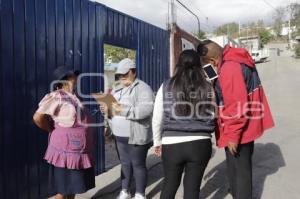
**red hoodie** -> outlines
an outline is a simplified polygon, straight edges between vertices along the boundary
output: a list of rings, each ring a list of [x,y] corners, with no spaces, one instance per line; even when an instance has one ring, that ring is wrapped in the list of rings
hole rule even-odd
[[[255,140],[261,136],[265,130],[274,126],[273,120],[267,100],[256,69],[254,61],[246,50],[241,48],[233,48],[229,46],[225,46],[223,54],[223,62],[219,69],[219,77],[215,85],[217,94],[219,109],[219,116],[217,120],[218,127],[216,131],[217,145],[220,147],[226,147],[229,141],[238,144],[244,144]]]

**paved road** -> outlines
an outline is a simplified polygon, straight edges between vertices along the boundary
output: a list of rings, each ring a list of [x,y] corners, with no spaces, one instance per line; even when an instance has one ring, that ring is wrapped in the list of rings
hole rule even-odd
[[[276,54],[276,50],[272,51],[269,62],[257,65],[273,114],[276,124],[276,128],[270,130],[256,143],[254,155],[254,176],[254,199],[300,199],[300,189],[300,118],[299,114],[300,106],[300,60],[296,60],[291,57],[291,53],[285,50],[286,45],[280,44],[273,44],[268,47],[275,48],[279,48],[284,50],[279,57]],[[204,180],[201,189],[201,199],[207,198],[216,199],[231,198],[227,193],[228,186],[226,178],[226,167],[224,161],[224,152],[217,149],[208,166]],[[97,188],[77,197],[78,198],[92,198],[111,199],[115,198],[119,190],[119,166],[112,168],[109,172],[97,177]],[[162,169],[158,159],[154,157],[150,154],[148,160],[148,167],[150,168],[147,192],[148,198],[158,199],[162,180]],[[182,198],[182,188],[181,186],[175,199]]]
[[[286,45],[278,44],[271,44],[269,48],[279,48],[285,51],[278,57],[275,50],[271,52],[269,62],[257,65],[271,108],[276,124],[275,128],[268,131],[263,137],[259,139],[255,146],[253,175],[254,185],[254,198],[257,199],[300,199],[300,174],[299,170],[300,166],[300,119],[299,114],[300,106],[299,102],[300,96],[300,60],[293,59],[290,52],[284,50]],[[201,198],[212,198],[216,199],[231,198],[226,194],[227,186],[225,173],[226,169],[224,162],[224,155],[222,151],[218,150],[216,154],[209,164],[208,172],[209,178],[204,184],[202,189]]]

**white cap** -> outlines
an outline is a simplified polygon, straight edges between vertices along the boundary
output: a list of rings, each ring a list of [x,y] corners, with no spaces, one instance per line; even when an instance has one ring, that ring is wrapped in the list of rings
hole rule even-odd
[[[136,67],[135,63],[130,59],[128,58],[126,58],[124,59],[119,62],[117,70],[115,74],[123,74],[123,75],[129,72],[130,69],[135,69]]]

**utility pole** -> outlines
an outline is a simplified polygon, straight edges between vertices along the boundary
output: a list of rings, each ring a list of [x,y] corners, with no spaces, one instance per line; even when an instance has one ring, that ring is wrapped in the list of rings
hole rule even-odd
[[[291,19],[289,19],[289,42],[291,39]]]
[[[171,23],[172,25],[176,23],[176,16],[175,5],[174,0],[171,0]]]
[[[247,35],[246,36],[248,40],[248,29],[249,23],[248,21],[246,28]]]
[[[175,59],[175,28],[176,22],[175,5],[174,0],[170,0],[171,14],[170,34],[170,68],[169,73],[170,71],[170,76],[173,76],[173,72],[175,67],[176,60]]]
[[[167,17],[167,21],[166,26],[168,31],[170,28],[170,4],[168,1],[168,8]]]
[[[229,24],[227,24],[227,37],[229,37]]]
[[[241,22],[239,20],[239,34],[238,32],[240,38],[241,36]]]
[[[289,13],[290,11],[289,21],[288,36],[289,47],[290,45],[291,47],[291,25],[292,11],[292,6],[290,2],[289,7]]]
[[[206,17],[206,21],[207,29],[208,27],[207,34],[209,31],[209,26],[208,17]]]

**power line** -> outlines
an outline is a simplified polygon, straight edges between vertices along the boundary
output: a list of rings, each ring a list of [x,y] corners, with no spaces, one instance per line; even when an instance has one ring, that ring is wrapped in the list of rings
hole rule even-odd
[[[200,20],[198,16],[192,11],[184,4],[180,1],[178,0],[175,1],[177,2],[188,11],[193,15],[196,17],[198,24],[198,32],[202,31],[201,30],[200,24]]]
[[[196,4],[192,1],[188,1],[192,6],[196,11],[197,9],[197,11],[201,16],[202,14],[202,18],[207,22],[208,22],[209,17],[207,17],[205,13],[201,10],[200,10]],[[207,23],[206,27],[209,29],[213,29],[213,26],[217,26],[211,21],[210,23],[212,24],[210,25]]]
[[[197,5],[193,4],[195,3],[191,1],[188,1],[193,5],[193,9],[194,8],[205,18],[207,18],[207,16],[199,9]]]
[[[177,19],[178,20],[180,25],[182,25],[182,27],[186,27],[191,30],[192,30],[193,33],[197,32],[193,26],[189,23],[188,22],[193,16],[195,17],[197,16],[198,28],[198,32],[199,31],[199,27],[201,22],[199,18],[191,9],[187,6],[186,2],[176,0],[176,4],[177,3],[181,5],[177,6],[176,7],[178,11],[179,11],[181,15],[180,18],[178,16]],[[214,29],[215,28],[205,23],[203,23],[202,22],[201,27],[204,27],[203,30],[209,32],[209,31]],[[187,16],[186,11],[190,12],[193,15],[188,15]],[[208,23],[208,19],[206,16],[206,20]],[[204,17],[205,15],[201,13]],[[184,20],[181,19],[184,18]],[[198,20],[199,19],[199,22]],[[192,27],[194,28],[191,28]]]
[[[276,6],[274,6],[272,4],[265,0],[261,0],[264,2],[266,3],[264,4],[266,4],[276,11],[278,10],[274,7]]]
[[[188,1],[191,5],[192,3],[192,7],[197,10],[200,15],[202,15],[202,16],[204,19],[209,18],[205,15],[207,14],[204,14],[204,12],[198,8],[198,6],[192,1]]]
[[[186,15],[186,10],[180,6],[179,8],[178,6],[178,10],[181,15],[180,15],[181,17],[186,19],[186,20],[182,20],[178,19],[179,22],[182,22],[178,25],[182,25],[180,24],[183,23],[183,26],[188,26],[189,28],[191,27],[190,23],[187,23],[187,20],[191,20],[189,19],[194,20],[193,16],[189,15]],[[205,24],[201,23],[203,24],[201,26],[203,30],[207,31],[211,28]],[[194,28],[192,28],[193,32],[194,33],[198,31]]]
[[[188,21],[193,17],[189,15],[186,15],[186,11],[184,10],[182,10],[184,9],[180,7],[176,10],[178,10],[178,14],[180,14],[180,17],[177,17],[178,25],[183,27],[187,27],[189,29],[194,32],[194,31],[196,32],[197,31],[194,26],[187,22]],[[183,18],[187,20],[185,20],[181,19]]]

